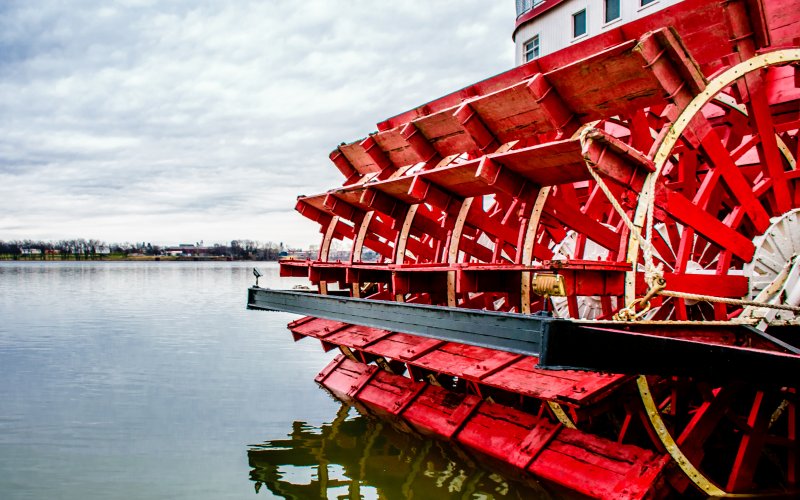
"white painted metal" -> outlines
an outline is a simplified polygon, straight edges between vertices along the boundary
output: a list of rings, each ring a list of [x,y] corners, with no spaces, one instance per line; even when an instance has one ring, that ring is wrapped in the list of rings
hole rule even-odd
[[[655,0],[641,7],[641,0],[621,0],[621,17],[606,24],[605,19],[605,0],[570,0],[559,4],[543,14],[520,26],[515,35],[514,40],[516,45],[515,58],[515,64],[519,65],[523,63],[524,44],[534,36],[539,34],[539,45],[540,57],[564,48],[629,22],[651,14],[666,7],[677,3],[682,0]],[[572,15],[586,8],[587,20],[587,33],[577,38],[572,38]]]
[[[794,209],[779,217],[774,217],[770,226],[765,233],[754,240],[756,249],[753,260],[745,265],[744,270],[750,281],[750,292],[747,299],[754,299],[762,302],[779,303],[796,306],[800,305],[800,209]],[[761,327],[763,328],[770,324],[797,320],[793,312],[772,309],[748,307],[741,316],[762,319]]]

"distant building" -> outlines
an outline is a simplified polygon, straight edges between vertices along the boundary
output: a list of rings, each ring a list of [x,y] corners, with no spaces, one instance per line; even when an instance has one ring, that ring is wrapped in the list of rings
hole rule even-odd
[[[163,254],[171,256],[205,256],[210,255],[212,248],[207,247],[194,244],[180,244],[177,246],[168,246],[163,249]]]
[[[516,0],[516,9],[517,17],[512,37],[516,45],[515,64],[520,65],[622,25],[677,3],[682,0]]]
[[[280,258],[286,258],[299,260],[303,260],[316,258],[317,251],[312,251],[295,248],[288,248],[285,252],[281,252]],[[282,255],[285,253],[287,255]]]

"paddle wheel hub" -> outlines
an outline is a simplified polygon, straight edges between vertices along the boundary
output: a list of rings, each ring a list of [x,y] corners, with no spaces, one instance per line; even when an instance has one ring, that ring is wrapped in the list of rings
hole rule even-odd
[[[323,235],[317,260],[281,260],[281,276],[307,277],[314,288],[310,292],[249,289],[248,308],[304,314],[288,326],[295,340],[311,336],[339,354],[316,380],[334,394],[406,429],[448,440],[584,494],[604,498],[644,498],[674,491],[719,496],[731,493],[798,494],[798,370],[800,366],[800,225],[797,157],[800,152],[800,5],[797,1],[687,0],[383,121],[370,137],[339,146],[329,155],[345,182],[325,193],[297,198],[297,212],[319,224]],[[329,259],[335,239],[351,249],[345,261]]]

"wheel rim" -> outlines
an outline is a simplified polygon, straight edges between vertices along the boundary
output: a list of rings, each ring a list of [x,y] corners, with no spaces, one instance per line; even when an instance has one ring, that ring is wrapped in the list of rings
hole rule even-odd
[[[783,137],[797,135],[797,128],[786,130],[757,128],[756,119],[748,119],[751,128],[748,134],[736,129],[744,122],[717,126],[715,133],[728,154],[727,161],[701,137],[686,138],[694,132],[690,128],[693,119],[707,120],[714,115],[707,107],[731,106],[730,102],[712,103],[719,94],[727,101],[733,93],[724,91],[759,70],[762,75],[772,67],[800,60],[800,50],[792,49],[761,54],[734,66],[713,79],[681,112],[665,134],[654,155],[655,169],[647,178],[633,222],[640,230],[646,226],[648,216],[653,218],[652,229],[645,235],[655,246],[655,260],[668,265],[671,271],[703,277],[703,270],[712,271],[715,277],[747,277],[750,273],[747,258],[720,244],[713,234],[703,234],[694,227],[650,208],[657,187],[663,190],[682,180],[674,173],[682,167],[689,172],[692,160],[703,165],[703,169],[695,167],[698,189],[681,193],[699,209],[714,216],[727,228],[754,242],[768,230],[770,218],[796,212],[798,201],[793,178],[786,180],[786,173],[796,169],[796,162]],[[655,437],[693,484],[708,495],[719,496],[751,489],[758,465],[763,474],[765,458],[769,454],[767,434],[773,429],[773,420],[785,418],[784,439],[796,443],[797,403],[783,399],[782,393],[797,396],[794,388],[770,389],[750,388],[733,396],[731,387],[723,386],[706,391],[706,401],[695,400],[681,411],[678,407],[677,391],[662,397],[659,405],[647,378],[640,376],[637,381],[638,390]],[[703,455],[710,450],[713,434],[729,430],[721,421],[738,411],[746,424],[733,434],[738,443],[734,450],[735,458],[726,471],[708,471],[703,468]],[[741,307],[687,303],[681,299],[666,299],[655,319],[729,319],[741,313]],[[776,146],[782,157],[779,178],[769,187],[769,175],[775,180],[775,169],[765,164],[762,138],[766,133],[775,138]],[[796,481],[796,466],[796,451],[786,450],[784,474],[785,486]],[[641,270],[634,267],[626,281],[626,301],[636,297],[636,273]],[[638,241],[632,237],[629,241],[628,256],[631,262],[640,262]],[[687,448],[687,436],[702,426],[706,429],[702,441]],[[743,207],[741,201],[748,196],[736,180],[743,180],[759,206]],[[676,379],[674,386],[700,387],[697,381]],[[748,148],[756,152],[757,164],[747,163]],[[775,405],[775,401],[780,401],[771,418],[766,415],[768,405]],[[691,139],[700,144],[695,152],[685,145]],[[786,188],[790,196],[782,201],[778,188]],[[740,296],[753,296],[753,286],[749,285]],[[725,189],[736,193],[732,196],[719,187],[725,180]],[[721,172],[733,165],[738,172]],[[717,296],[719,290],[709,289],[706,293]]]
[[[757,183],[771,174],[761,155],[762,141],[757,139],[768,131],[750,128],[748,135],[735,130],[743,139],[734,144],[727,143],[734,151],[719,148],[725,145],[711,126],[707,135],[693,141],[706,141],[694,150],[686,146],[693,131],[689,127],[695,119],[708,122],[702,110],[727,88],[731,88],[737,81],[755,72],[800,60],[800,50],[792,49],[762,54],[729,69],[710,81],[705,90],[696,96],[664,133],[654,155],[655,171],[646,178],[633,222],[641,230],[646,227],[648,217],[655,219],[652,202],[657,190],[680,199],[682,216],[709,214],[720,222],[707,221],[705,235],[692,224],[672,214],[662,215],[660,222],[670,226],[680,225],[684,234],[672,242],[654,228],[645,235],[656,247],[677,249],[672,257],[663,251],[660,260],[685,276],[690,262],[698,263],[702,269],[713,263],[715,273],[731,293],[742,285],[735,286],[734,279],[724,283],[732,267],[741,275],[744,264],[753,254],[752,240],[767,229],[770,216],[781,215],[787,210],[776,211],[775,187],[765,188]],[[692,318],[682,299],[667,299],[676,313],[671,316],[664,315],[660,319],[706,319],[727,320],[739,313],[729,308],[716,306],[713,317]],[[797,163],[776,129],[767,132],[775,138],[783,161],[793,170]],[[679,169],[691,173],[693,160],[697,165],[691,175],[699,177],[693,188],[673,189],[669,184],[677,184],[682,174]],[[635,266],[626,279],[626,303],[631,303],[636,296],[636,274],[642,270]],[[638,240],[632,234],[628,246],[628,261],[641,262]],[[749,152],[759,154],[756,167],[762,170],[740,168],[742,157]],[[784,184],[793,191],[793,181],[784,177],[774,185]],[[707,243],[715,249],[709,258]],[[742,293],[730,297],[737,298],[747,295],[746,290]],[[735,195],[728,195],[723,190],[734,191]],[[710,104],[719,109],[722,105]],[[797,133],[796,129],[785,133]]]

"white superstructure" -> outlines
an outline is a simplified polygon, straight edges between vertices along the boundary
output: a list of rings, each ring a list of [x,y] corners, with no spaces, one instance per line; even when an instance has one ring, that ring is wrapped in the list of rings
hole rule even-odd
[[[682,0],[516,0],[517,20],[513,34],[516,47],[514,64],[519,65],[617,27],[677,3]]]

